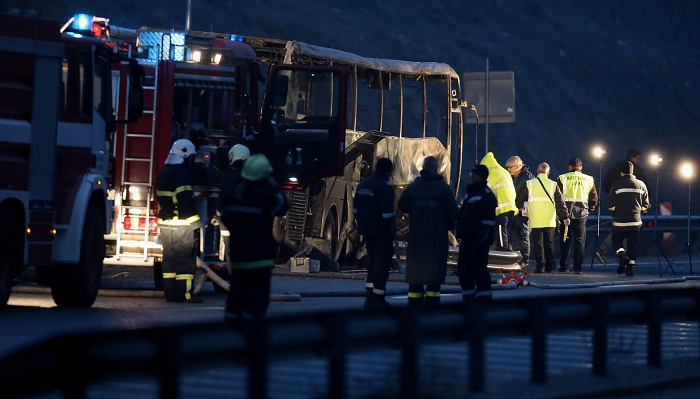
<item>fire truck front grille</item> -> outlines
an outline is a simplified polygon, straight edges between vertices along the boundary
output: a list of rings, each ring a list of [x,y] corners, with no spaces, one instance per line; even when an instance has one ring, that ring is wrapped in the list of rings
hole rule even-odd
[[[306,219],[306,214],[308,199],[308,190],[298,191],[300,190],[291,190],[289,193],[289,209],[287,215],[287,236],[290,241],[297,244],[303,240],[304,236],[304,231]]]

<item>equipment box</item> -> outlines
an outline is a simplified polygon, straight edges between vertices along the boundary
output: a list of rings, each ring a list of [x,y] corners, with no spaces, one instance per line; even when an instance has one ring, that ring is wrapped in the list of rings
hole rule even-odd
[[[320,271],[320,261],[318,260],[307,258],[292,257],[290,260],[290,271],[296,273],[316,273]]]

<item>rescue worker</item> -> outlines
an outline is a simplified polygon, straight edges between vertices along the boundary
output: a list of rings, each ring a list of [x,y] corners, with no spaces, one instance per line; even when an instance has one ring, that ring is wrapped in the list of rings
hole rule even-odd
[[[374,174],[359,183],[354,199],[353,212],[357,221],[358,231],[363,237],[369,259],[366,284],[367,295],[364,308],[369,309],[382,309],[390,306],[385,299],[385,292],[393,255],[393,242],[396,230],[394,207],[394,191],[389,182],[394,169],[392,162],[386,158],[380,158],[376,164]]]
[[[564,236],[564,230],[562,234],[560,249],[561,255],[559,272],[569,273],[569,253],[572,241],[575,241],[573,260],[575,274],[582,274],[582,268],[586,235],[586,222],[589,212],[593,212],[598,202],[598,197],[593,177],[582,173],[582,161],[576,157],[569,161],[569,172],[558,177],[558,185],[569,213],[570,223],[568,230],[568,237]]]
[[[639,150],[635,149],[629,149],[626,154],[625,160],[619,161],[608,170],[602,182],[602,187],[605,193],[609,193],[613,183],[620,178],[619,171],[621,167],[623,167],[625,162],[629,162],[633,163],[634,175],[635,178],[646,184],[647,180],[644,170],[640,164],[642,156]],[[607,264],[605,259],[607,252],[612,246],[612,233],[609,233],[604,242],[605,245],[596,251],[595,254],[599,261],[603,264]]]
[[[266,314],[269,303],[272,268],[275,264],[276,248],[277,244],[272,235],[272,225],[275,217],[285,214],[288,208],[287,200],[271,177],[272,167],[267,158],[260,153],[249,157],[244,163],[239,178],[228,182],[222,187],[221,202],[223,212],[222,222],[230,228],[229,266],[231,277],[231,283],[224,317],[225,321],[234,322],[246,317],[261,318]]]
[[[195,276],[198,241],[202,224],[199,216],[195,208],[195,203],[191,170],[195,158],[196,150],[192,142],[186,139],[180,139],[174,142],[165,163],[165,167],[159,172],[157,180],[157,197],[160,207],[158,214],[158,221],[161,241],[163,248],[163,285],[165,298],[169,302],[179,302],[202,303],[201,299],[192,296],[193,283]]]
[[[551,272],[556,266],[554,255],[554,246],[553,242],[555,229],[557,225],[557,217],[565,223],[569,224],[569,216],[561,192],[556,182],[549,179],[550,169],[548,163],[541,163],[537,168],[538,175],[534,178],[527,181],[525,188],[518,192],[516,203],[519,209],[524,210],[529,218],[535,247],[536,273]],[[527,200],[527,209],[524,207]]]
[[[496,225],[494,231],[495,236],[496,248],[502,250],[510,250],[509,239],[509,228],[517,209],[515,205],[516,192],[514,186],[513,180],[506,169],[499,165],[492,152],[488,152],[480,162],[489,169],[487,184],[495,196],[497,201],[497,206],[495,211],[496,219]]]
[[[223,187],[235,185],[235,181],[239,179],[244,162],[250,155],[250,150],[244,145],[240,144],[236,144],[228,151],[229,171],[224,182]],[[220,232],[223,239],[225,248],[228,249],[230,244],[230,234],[229,230],[225,224],[221,223],[221,217],[223,208],[222,203],[223,196],[219,196],[217,203],[216,216],[214,219],[213,224],[219,226]]]
[[[490,173],[486,166],[477,164],[470,171],[470,183],[466,189],[467,193],[461,205],[456,224],[456,236],[460,240],[458,263],[458,274],[462,292],[462,298],[467,305],[476,299],[488,301],[492,298],[490,274],[487,267],[489,254],[489,247],[493,241],[495,221],[496,198],[486,183]]]
[[[642,224],[641,213],[646,211],[650,206],[646,184],[633,176],[634,166],[632,162],[628,161],[622,163],[620,169],[621,178],[615,181],[612,185],[609,193],[608,206],[613,217],[612,234],[612,243],[619,260],[619,265],[617,269],[618,274],[625,272],[627,276],[633,276],[633,269],[637,255],[637,248],[640,238],[640,231]],[[623,245],[623,239],[627,239],[627,250]]]
[[[458,211],[454,198],[453,191],[438,172],[439,161],[435,157],[429,156],[424,159],[422,169],[418,178],[406,187],[398,202],[398,210],[409,215],[409,232],[407,254],[406,282],[409,284],[408,299],[409,306],[420,306],[424,301],[426,306],[431,307],[439,305],[440,299],[440,285],[445,282],[449,245],[448,232],[453,229]],[[428,285],[425,292],[424,285]]]
[[[519,241],[519,248],[522,258],[519,264],[522,268],[527,268],[529,264],[530,246],[530,228],[528,218],[520,212],[515,213],[510,229],[509,242],[512,248],[514,242]],[[506,168],[512,176],[515,191],[518,192],[525,186],[527,180],[534,178],[534,176],[519,156],[511,156],[506,163]]]

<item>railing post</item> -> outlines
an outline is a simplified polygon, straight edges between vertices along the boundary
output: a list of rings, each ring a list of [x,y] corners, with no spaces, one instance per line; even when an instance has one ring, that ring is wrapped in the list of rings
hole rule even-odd
[[[466,312],[468,330],[469,346],[469,377],[470,391],[479,392],[484,390],[485,368],[484,356],[485,352],[484,347],[485,335],[484,304],[478,301],[474,301],[467,309],[467,314]]]
[[[418,354],[420,330],[418,321],[419,317],[417,309],[407,308],[402,315],[401,324],[403,338],[401,376],[401,393],[400,397],[404,399],[414,399],[417,397],[418,383]]]
[[[599,295],[595,295],[593,299],[592,309],[593,317],[593,374],[603,376],[607,375],[607,345],[608,323],[609,299],[608,295],[603,294]]]
[[[347,335],[346,331],[347,325],[341,316],[331,315],[326,321],[326,326],[330,348],[329,355],[329,376],[328,397],[331,399],[341,399],[345,398],[345,381],[346,359],[346,339]]]
[[[266,398],[266,377],[267,369],[268,341],[266,323],[265,319],[254,319],[247,322],[247,333],[249,364],[248,393],[250,399]]]
[[[159,365],[160,399],[177,399],[179,396],[179,337],[177,333],[170,333],[159,338],[160,345],[159,350]]]
[[[551,300],[551,298],[534,298],[530,304],[532,335],[532,360],[531,364],[532,370],[531,378],[533,383],[542,384],[546,383],[546,369],[547,365],[546,360],[547,324],[548,323],[547,308],[547,300]]]
[[[662,313],[662,297],[660,293],[653,291],[648,291],[646,295],[647,305],[648,331],[648,357],[647,364],[651,366],[661,367],[661,335]]]

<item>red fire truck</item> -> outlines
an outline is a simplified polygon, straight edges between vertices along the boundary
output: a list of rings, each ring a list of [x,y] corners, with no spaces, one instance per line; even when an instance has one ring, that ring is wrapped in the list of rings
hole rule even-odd
[[[92,306],[99,288],[105,250],[104,237],[108,216],[107,195],[111,148],[117,121],[113,112],[112,79],[119,78],[130,90],[129,101],[121,101],[120,106],[128,108],[131,119],[139,118],[142,108],[142,94],[140,81],[143,71],[139,65],[117,55],[102,42],[79,34],[60,34],[58,22],[0,15],[0,304],[6,306],[10,294],[14,276],[25,266],[33,266],[51,285],[53,298],[58,306]],[[114,75],[111,65],[118,65],[124,74]]]

